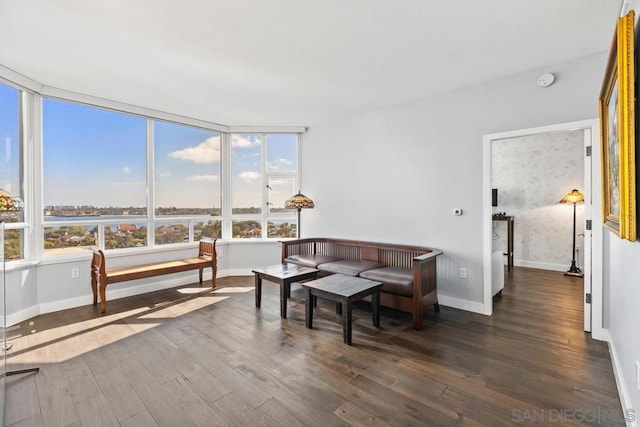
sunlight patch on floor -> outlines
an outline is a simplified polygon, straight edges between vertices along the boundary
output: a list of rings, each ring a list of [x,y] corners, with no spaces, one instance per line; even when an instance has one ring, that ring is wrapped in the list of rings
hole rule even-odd
[[[182,294],[189,295],[194,294],[203,293],[211,291],[211,290],[212,289],[208,288],[196,287],[198,288],[183,288],[177,289],[178,292]]]
[[[38,321],[31,321],[26,324],[10,327],[8,333],[15,344],[12,354],[7,355],[10,362],[32,364],[57,363],[72,359],[106,345],[113,344],[121,340],[152,329],[163,324],[165,320],[173,319],[210,305],[215,304],[230,298],[231,296],[213,295],[211,289],[205,290],[201,288],[183,288],[185,295],[202,293],[201,297],[187,298],[183,301],[171,303],[164,302],[153,305],[120,312],[109,313],[101,316],[76,322],[70,329],[70,324],[58,327],[42,327],[42,333],[46,332],[47,341],[43,342],[39,339]],[[57,351],[58,358],[51,360],[50,355],[53,348]]]
[[[254,291],[256,289],[252,286],[248,287],[239,287],[236,286],[232,287],[224,287],[213,290],[213,293],[245,293]]]

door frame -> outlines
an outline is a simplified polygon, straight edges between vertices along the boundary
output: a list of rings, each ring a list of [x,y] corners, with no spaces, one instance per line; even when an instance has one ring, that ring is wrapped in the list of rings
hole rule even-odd
[[[483,288],[483,313],[490,316],[493,312],[492,277],[492,215],[491,192],[491,149],[492,141],[510,138],[534,135],[543,133],[581,130],[585,131],[585,146],[591,146],[591,157],[585,158],[585,181],[584,185],[585,197],[590,197],[591,203],[590,207],[585,208],[585,219],[592,219],[591,249],[590,266],[586,255],[588,239],[585,239],[585,294],[591,292],[591,305],[585,304],[585,331],[591,331],[593,339],[607,340],[606,330],[602,326],[603,298],[602,250],[601,191],[600,156],[600,132],[598,119],[592,119],[545,126],[484,135],[483,140],[483,262],[484,267]],[[590,217],[587,216],[590,210]]]

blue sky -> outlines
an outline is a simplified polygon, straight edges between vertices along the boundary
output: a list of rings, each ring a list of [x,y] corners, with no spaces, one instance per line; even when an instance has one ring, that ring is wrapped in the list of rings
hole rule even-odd
[[[13,194],[21,196],[19,184],[20,186],[19,166],[20,162],[19,139],[19,94],[16,89],[0,84],[0,188]]]
[[[44,205],[142,206],[146,206],[146,119],[139,117],[45,98],[43,106]],[[154,120],[154,156],[157,206],[194,207],[220,207],[220,135],[216,132]],[[254,135],[232,135],[232,191],[234,208],[259,205],[262,190],[260,137]],[[296,135],[267,135],[267,166],[272,171],[295,171],[298,162],[295,150]],[[291,180],[279,186],[275,179],[273,197],[278,192],[289,192],[292,185]]]

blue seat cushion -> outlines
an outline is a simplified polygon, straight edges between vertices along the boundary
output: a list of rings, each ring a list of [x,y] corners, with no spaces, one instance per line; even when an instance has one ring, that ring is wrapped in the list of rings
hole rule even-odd
[[[395,267],[384,267],[365,271],[360,273],[360,277],[376,281],[384,283],[380,291],[402,296],[412,297],[413,287],[413,274],[412,269]]]
[[[343,260],[341,261],[323,263],[317,266],[319,270],[331,273],[342,274],[352,276],[357,276],[361,273],[367,270],[374,269],[382,267],[382,265],[376,262],[356,260]]]
[[[293,255],[286,258],[285,262],[308,267],[315,268],[320,264],[337,261],[341,260],[341,258],[319,254],[304,254],[302,255]]]

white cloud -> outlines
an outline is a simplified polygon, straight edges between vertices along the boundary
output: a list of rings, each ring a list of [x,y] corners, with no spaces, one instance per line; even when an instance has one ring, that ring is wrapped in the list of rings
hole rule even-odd
[[[239,174],[240,178],[241,178],[246,181],[253,181],[257,180],[261,178],[261,174],[259,172],[251,171],[246,171]]]
[[[285,158],[280,158],[274,160],[270,162],[268,162],[268,168],[274,170],[291,170],[294,163],[292,160]]]
[[[130,174],[131,172],[131,168],[129,166],[125,166],[123,169],[123,172],[126,174]]]
[[[114,182],[109,183],[112,187],[119,188],[127,188],[142,187],[146,187],[146,182],[142,181],[118,181]]]
[[[252,139],[246,138],[240,135],[234,134],[231,138],[232,143],[232,147],[237,148],[245,148],[253,146],[259,145],[259,139]]]
[[[273,186],[281,185],[285,185],[290,183],[291,181],[287,179],[271,179],[270,181],[269,179],[269,184]]]
[[[187,177],[187,181],[197,181],[214,182],[218,182],[219,180],[219,176],[217,175],[194,175],[196,176],[191,176]]]
[[[191,161],[195,163],[218,163],[220,160],[220,136],[214,136],[206,139],[206,140],[195,146],[186,148],[169,153],[169,157],[181,160]]]
[[[159,170],[157,173],[158,176],[161,177],[170,177],[172,175],[171,171],[165,170]]]

